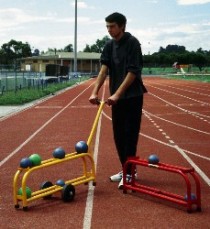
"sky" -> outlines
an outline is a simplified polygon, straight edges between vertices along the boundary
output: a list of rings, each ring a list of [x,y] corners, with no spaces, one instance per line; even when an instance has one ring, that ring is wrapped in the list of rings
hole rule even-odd
[[[127,17],[127,23],[126,30],[139,39],[142,46],[143,54],[151,54],[159,51],[160,47],[166,48],[167,44],[184,46],[189,51],[197,51],[200,47],[204,50],[210,50],[210,0],[105,0],[77,0],[77,51],[82,51],[86,46],[95,44],[97,39],[102,39],[104,36],[109,35],[106,29],[105,17],[114,12],[119,12],[123,14]],[[69,44],[74,45],[75,11],[75,0],[0,0],[0,45],[7,43],[12,39],[26,43],[26,42],[31,46],[32,50],[37,49],[41,51],[46,51],[50,48],[62,49]]]

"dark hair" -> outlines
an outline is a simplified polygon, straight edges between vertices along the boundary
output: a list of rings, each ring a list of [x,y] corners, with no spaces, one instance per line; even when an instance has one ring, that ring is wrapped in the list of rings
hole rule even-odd
[[[105,21],[111,23],[115,22],[116,23],[117,23],[119,27],[120,25],[120,27],[124,25],[125,26],[127,21],[126,17],[124,15],[117,12],[115,12],[111,14],[105,18]]]

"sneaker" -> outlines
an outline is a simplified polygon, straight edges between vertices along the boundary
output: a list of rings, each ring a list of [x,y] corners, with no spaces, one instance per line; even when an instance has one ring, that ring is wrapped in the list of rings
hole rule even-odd
[[[123,171],[120,171],[120,172],[114,175],[110,176],[110,181],[115,182],[120,182],[122,179],[123,175]],[[137,171],[135,174],[135,179],[137,179]]]
[[[123,171],[120,171],[120,172],[114,175],[110,176],[110,181],[114,182],[118,182],[121,181],[121,180],[123,176]]]
[[[118,189],[123,189],[123,177],[122,177],[118,186]],[[131,182],[131,175],[127,174],[126,177],[126,182],[129,182],[127,183]]]

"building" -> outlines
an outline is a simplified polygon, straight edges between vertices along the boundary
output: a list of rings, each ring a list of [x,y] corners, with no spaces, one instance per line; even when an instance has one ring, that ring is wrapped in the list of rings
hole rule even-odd
[[[54,64],[55,65],[66,66],[69,68],[69,72],[73,72],[74,70],[74,53],[72,52],[48,52],[46,53],[38,56],[34,56],[21,59],[21,70],[25,71],[44,72],[46,71],[46,66]],[[99,72],[100,64],[99,60],[101,55],[102,54],[98,53],[78,52],[77,55],[77,71],[80,72],[95,74]]]

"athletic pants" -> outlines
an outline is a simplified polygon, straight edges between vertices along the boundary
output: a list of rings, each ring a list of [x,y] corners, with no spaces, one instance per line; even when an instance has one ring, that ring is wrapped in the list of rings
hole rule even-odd
[[[119,100],[116,104],[112,106],[112,120],[114,139],[119,158],[122,166],[122,168],[128,157],[131,157],[136,156],[137,146],[140,128],[141,122],[142,111],[143,103],[143,94],[142,96]],[[128,169],[127,173],[130,174],[130,172],[131,168],[129,166]]]

